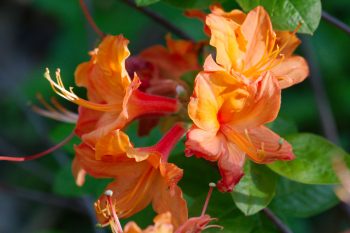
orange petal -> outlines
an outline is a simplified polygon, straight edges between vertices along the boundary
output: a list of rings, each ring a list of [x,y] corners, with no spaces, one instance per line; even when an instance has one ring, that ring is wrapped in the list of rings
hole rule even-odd
[[[308,65],[306,61],[303,57],[299,56],[293,56],[291,57],[285,58],[280,64],[276,66],[271,70],[274,75],[279,81],[280,88],[286,88],[298,83],[302,82],[309,74],[309,69]]]
[[[206,19],[206,23],[211,31],[211,35],[210,44],[216,48],[216,60],[218,64],[222,66],[228,71],[232,69],[238,70],[242,65],[242,59],[243,53],[240,49],[241,40],[244,40],[244,38],[237,38],[235,33],[237,28],[239,31],[239,25],[233,21],[229,20],[223,17],[212,14],[209,14]]]
[[[254,162],[259,163],[270,163],[277,160],[291,160],[295,157],[292,151],[292,146],[286,141],[278,135],[266,127],[264,126],[259,126],[259,127],[248,129],[243,132],[238,132],[231,129],[225,129],[225,135],[250,157]]]
[[[194,154],[198,157],[202,157],[210,161],[216,161],[221,154],[224,148],[225,139],[222,134],[218,134],[214,131],[209,131],[200,129],[194,126],[190,130],[187,135],[187,139],[185,143],[186,147],[186,155],[189,156]]]
[[[76,125],[75,132],[77,136],[82,137],[83,134],[89,133],[96,129],[97,124],[100,118],[103,114],[103,113],[98,111],[92,110],[79,106],[78,110],[79,114],[78,120]]]
[[[106,189],[109,189],[113,191],[113,195],[112,198],[118,217],[122,218],[126,218],[131,216],[145,208],[152,200],[156,192],[160,191],[155,188],[160,177],[158,172],[146,162],[140,163],[133,163],[137,164],[142,164],[145,166],[134,167],[134,169],[129,169],[128,172],[123,175],[118,176],[116,180],[108,185]],[[106,195],[100,195],[99,202],[102,208],[103,208],[106,202]],[[97,213],[97,216],[100,223],[106,222],[105,218],[102,213]],[[117,171],[118,167],[115,168]]]
[[[218,189],[223,192],[231,192],[236,184],[237,184],[243,175],[243,167],[245,159],[245,153],[235,145],[231,142],[227,142],[225,150],[219,158],[218,163],[219,170],[222,178],[218,183]]]
[[[171,192],[174,186],[180,181],[183,175],[183,170],[179,168],[174,164],[170,163],[161,163],[160,166],[160,172],[162,177],[163,177],[170,188],[170,190]]]
[[[124,229],[124,233],[141,233],[143,232],[139,226],[138,228],[138,225],[134,222],[129,222],[125,225]]]
[[[252,128],[266,123],[272,121],[276,118],[280,108],[281,98],[281,91],[279,85],[277,81],[270,72],[265,72],[260,78],[260,79],[250,86],[250,93],[249,97],[246,101],[244,106],[241,111],[232,113],[230,114],[231,120],[229,123],[226,119],[226,123],[233,128],[239,128],[243,129],[248,128]]]
[[[168,186],[164,180],[159,183],[157,187],[154,187],[156,190],[153,201],[153,209],[158,213],[163,213],[169,211],[172,215],[172,223],[175,229],[176,229],[188,219],[188,211],[186,202],[183,197],[181,189],[177,186],[174,186],[172,192],[168,187]]]
[[[276,31],[277,39],[277,43],[280,48],[284,48],[281,51],[282,54],[287,57],[290,57],[295,50],[300,44],[301,42],[294,32],[284,31]]]
[[[249,12],[246,17],[241,27],[241,31],[247,43],[246,46],[246,51],[244,60],[245,68],[248,68],[257,63],[261,59],[265,52],[268,48],[269,45],[274,45],[272,43],[276,37],[276,36],[273,30],[272,25],[270,18],[268,14],[263,7],[259,6]]]
[[[121,157],[125,157],[127,149],[133,146],[130,144],[129,138],[126,134],[119,130],[116,130],[111,132],[105,136],[99,139],[99,140],[96,144],[95,152],[96,154],[96,160],[101,160],[103,156],[111,156],[116,158]]]
[[[196,217],[192,217],[189,219],[177,229],[176,229],[175,233],[193,233],[200,232],[205,229],[205,228],[210,221],[213,220],[209,215],[202,215],[204,216]]]
[[[125,68],[125,59],[130,55],[128,48],[127,49],[128,40],[121,36],[109,36],[111,35],[105,37],[97,49],[92,52],[92,57],[90,61],[83,63],[77,67],[75,74],[77,85],[86,87],[89,99],[96,102],[104,102],[110,104],[115,103],[119,103],[122,101],[126,87],[130,84],[130,79]]]

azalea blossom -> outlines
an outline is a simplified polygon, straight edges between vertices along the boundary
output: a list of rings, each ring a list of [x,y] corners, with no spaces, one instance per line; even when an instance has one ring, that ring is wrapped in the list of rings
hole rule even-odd
[[[130,54],[127,47],[128,41],[122,36],[109,36],[104,38],[99,47],[90,53],[91,60],[81,64],[77,67],[75,74],[76,85],[87,88],[88,101],[79,97],[73,92],[72,88],[66,89],[61,79],[59,69],[56,73],[56,80],[54,81],[47,70],[44,77],[49,81],[52,87],[57,94],[70,101],[79,105],[79,115],[75,132],[79,136],[89,145],[94,146],[100,137],[115,129],[121,129],[132,120],[140,116],[151,114],[162,114],[173,113],[177,111],[179,106],[176,99],[153,95],[139,91],[140,81],[137,75],[131,80],[125,68],[125,60]]]
[[[201,72],[196,78],[195,89],[188,107],[189,116],[195,123],[187,135],[186,148],[186,154],[190,155],[194,154],[199,157],[202,157],[210,161],[217,161],[222,178],[218,184],[219,191],[231,191],[236,183],[239,181],[243,174],[243,166],[246,154],[255,162],[260,163],[267,163],[277,160],[288,160],[293,159],[292,149],[289,143],[263,125],[274,120],[278,113],[280,106],[280,96],[281,92],[277,80],[272,77],[271,72],[267,72],[253,83],[248,85],[240,80],[233,77],[224,71],[217,71],[213,72]]]
[[[252,79],[257,79],[264,71],[271,71],[274,78],[279,81],[280,88],[286,88],[302,81],[308,76],[309,72],[307,63],[303,57],[292,54],[301,42],[296,36],[295,32],[281,31],[274,31],[268,14],[263,7],[259,6],[252,10],[247,15],[239,10],[234,10],[226,12],[217,4],[210,7],[211,13],[207,15],[199,11],[190,11],[186,14],[193,17],[197,17],[206,22],[205,30],[210,37],[210,44],[216,48],[216,61],[219,66],[223,68],[232,75],[238,76],[242,75],[247,78]]]
[[[80,167],[74,172],[78,178],[81,168],[93,177],[102,178],[114,178],[115,180],[108,185],[107,189],[112,190],[113,194],[112,198],[116,213],[121,218],[129,217],[145,208],[148,204],[152,203],[153,209],[158,213],[169,211],[173,214],[172,223],[176,228],[183,223],[187,218],[187,207],[186,202],[183,198],[181,189],[177,185],[178,181],[182,178],[183,171],[175,165],[167,162],[170,152],[180,138],[184,135],[185,131],[181,124],[176,124],[156,145],[144,148],[134,148],[130,142],[128,136],[120,130],[113,131],[101,138],[94,149],[85,143],[76,147],[76,158],[79,162]],[[108,222],[108,218],[104,214],[106,200],[106,196],[102,195],[99,200],[96,210],[97,216],[100,223],[104,224]]]
[[[109,225],[114,233],[175,233],[199,233],[206,229],[213,228],[217,228],[224,229],[218,225],[208,225],[210,221],[216,220],[205,214],[214,186],[215,188],[215,183],[210,183],[209,185],[210,187],[201,215],[197,217],[190,218],[185,222],[177,228],[173,225],[172,220],[172,216],[171,212],[165,212],[157,215],[154,219],[154,225],[148,226],[144,231],[134,222],[128,222],[125,226],[123,231],[117,214],[111,198],[113,194],[113,190],[106,190],[105,195],[106,199],[105,208],[102,210],[100,206],[100,200],[95,204],[98,210],[103,213],[108,222],[101,225],[104,227]]]

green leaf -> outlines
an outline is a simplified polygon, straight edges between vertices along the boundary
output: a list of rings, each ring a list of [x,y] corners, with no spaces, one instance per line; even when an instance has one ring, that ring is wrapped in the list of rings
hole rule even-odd
[[[97,198],[102,194],[107,184],[112,181],[109,179],[97,179],[87,176],[85,183],[82,187],[78,187],[75,182],[72,173],[71,168],[71,164],[69,164],[62,169],[62,170],[57,173],[54,182],[53,188],[53,192],[64,196],[75,197],[79,197],[85,194],[89,194]]]
[[[145,6],[153,4],[160,1],[161,0],[137,0],[135,1],[138,6]]]
[[[276,175],[272,172],[264,165],[260,165],[247,161],[245,168],[245,174],[241,180],[237,185],[232,193],[233,200],[239,209],[246,215],[252,215],[258,212],[264,208],[269,204],[273,197],[275,193],[276,183]]]
[[[316,30],[319,24],[321,16],[321,11],[322,9],[320,0],[236,0],[239,4],[245,11],[249,11],[259,5],[263,6],[269,13],[273,24],[275,29],[280,30],[289,30],[291,31],[297,28],[298,24],[301,23],[301,27],[298,32],[302,33],[311,34]]]
[[[190,8],[194,9],[193,8],[199,9],[208,8],[211,4],[218,3],[222,3],[228,1],[226,0],[163,0],[163,2],[165,2],[177,7],[186,9]]]
[[[277,118],[272,122],[265,125],[278,134],[285,137],[286,135],[293,134],[298,132],[297,126],[295,122],[283,117],[278,116],[280,117]]]
[[[332,167],[332,159],[337,156],[341,156],[344,157],[344,161],[349,165],[350,163],[350,159],[347,153],[343,150],[322,137],[308,133],[303,133],[286,137],[287,141],[292,144],[294,153],[296,157],[293,161],[279,161],[269,164],[268,167],[277,173],[292,180],[302,183],[311,184],[335,184],[339,183],[338,179]]]
[[[339,201],[336,196],[334,192],[334,185],[310,185],[299,183],[283,178],[281,178],[277,186],[276,194],[274,198],[269,207],[278,214],[295,217],[310,217],[318,214],[323,212],[328,209],[336,205]]]

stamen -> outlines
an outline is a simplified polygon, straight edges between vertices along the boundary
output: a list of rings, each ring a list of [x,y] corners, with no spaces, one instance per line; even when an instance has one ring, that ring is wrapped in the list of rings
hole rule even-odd
[[[55,98],[52,98],[51,100],[53,107],[48,103],[46,102],[40,93],[37,93],[37,98],[46,109],[43,109],[38,107],[34,105],[31,107],[33,111],[43,116],[60,121],[68,123],[76,123],[78,118],[78,114],[72,112],[63,107]]]
[[[206,198],[205,203],[202,210],[201,216],[204,216],[208,206],[213,190],[216,186],[216,184],[212,182],[210,184],[209,182],[209,187],[210,187]]]
[[[123,229],[122,228],[118,217],[116,213],[115,207],[113,203],[111,198],[113,194],[113,191],[111,190],[106,190],[105,193],[107,200],[107,206],[111,213],[113,218],[109,221],[112,222],[114,222],[117,226],[116,232],[119,233],[123,233]],[[111,224],[112,227],[115,224]]]
[[[73,87],[69,87],[69,91],[66,89],[62,81],[60,74],[60,69],[57,69],[56,74],[56,82],[51,78],[48,67],[46,70],[44,76],[49,82],[54,92],[63,98],[76,104],[84,107],[90,109],[98,111],[107,112],[120,112],[122,108],[122,103],[106,104],[100,104],[91,102],[78,97],[73,91]]]
[[[42,152],[32,155],[19,157],[7,156],[0,156],[0,162],[1,160],[5,161],[20,162],[34,160],[49,154],[58,149],[70,141],[74,136],[74,132],[73,131],[70,135],[61,142],[54,146]]]

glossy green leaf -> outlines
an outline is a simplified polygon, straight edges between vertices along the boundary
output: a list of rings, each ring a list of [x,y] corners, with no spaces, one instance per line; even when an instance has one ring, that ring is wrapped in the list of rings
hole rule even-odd
[[[302,133],[293,135],[286,138],[288,142],[292,144],[294,153],[297,157],[291,161],[278,161],[268,165],[272,170],[281,175],[297,182],[309,184],[336,184],[339,182],[332,166],[332,159],[337,156],[343,156],[347,164],[350,165],[350,159],[347,153],[343,150],[322,137],[308,133]]]
[[[275,193],[276,183],[276,174],[274,173],[264,165],[260,165],[247,161],[245,168],[245,174],[241,180],[237,185],[232,193],[233,200],[239,209],[246,215],[252,215],[258,212],[264,208],[269,204],[273,197]]]
[[[302,33],[311,34],[316,30],[319,24],[321,16],[321,11],[322,9],[320,0],[236,0],[245,11],[249,11],[259,5],[264,6],[269,13],[275,29],[280,30],[295,30],[300,22],[301,27],[298,32]]]
[[[153,4],[160,1],[161,0],[137,0],[135,1],[138,6],[145,6]]]
[[[281,214],[294,217],[310,217],[318,214],[336,205],[339,201],[336,196],[334,192],[334,185],[312,185],[304,184],[296,182],[283,178],[281,178],[277,185],[276,194],[274,198],[269,207],[274,211]]]
[[[190,8],[194,8],[198,9],[207,8],[212,4],[217,3],[222,3],[228,1],[226,0],[162,0],[165,2],[177,7],[186,9]]]

